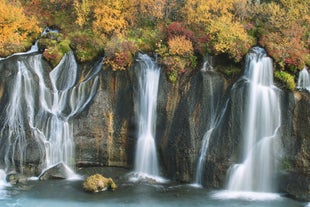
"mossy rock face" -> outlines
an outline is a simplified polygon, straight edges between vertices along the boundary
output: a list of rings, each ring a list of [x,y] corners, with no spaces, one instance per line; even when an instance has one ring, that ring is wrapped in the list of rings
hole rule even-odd
[[[71,50],[70,45],[70,40],[66,39],[63,34],[56,32],[50,32],[41,37],[38,44],[40,52],[41,51],[43,51],[43,57],[54,67],[59,63],[64,54],[70,51]]]
[[[106,178],[100,174],[97,174],[90,176],[84,181],[83,185],[83,189],[88,192],[98,192],[107,190],[111,190],[114,191],[117,187],[117,186],[112,179],[113,178]]]

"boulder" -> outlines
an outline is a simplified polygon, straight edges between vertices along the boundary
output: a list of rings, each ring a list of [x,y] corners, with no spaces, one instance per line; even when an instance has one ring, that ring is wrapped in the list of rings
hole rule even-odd
[[[117,187],[112,178],[106,178],[100,174],[96,174],[91,176],[90,176],[84,181],[83,185],[83,189],[88,192],[94,192],[92,193],[108,190],[112,190],[114,191]]]
[[[65,179],[72,178],[75,174],[65,163],[61,162],[43,171],[39,176],[39,180],[60,179]]]

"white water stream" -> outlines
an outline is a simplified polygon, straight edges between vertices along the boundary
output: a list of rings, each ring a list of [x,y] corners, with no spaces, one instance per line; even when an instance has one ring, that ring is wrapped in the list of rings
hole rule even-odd
[[[310,92],[310,74],[306,67],[304,67],[303,70],[300,71],[299,74],[297,86],[298,89],[304,89]]]
[[[136,147],[135,160],[135,168],[134,170],[138,177],[150,177],[156,179],[159,177],[159,172],[155,139],[156,135],[156,116],[157,100],[158,86],[160,74],[160,68],[148,55],[144,54],[139,54],[137,60],[140,66],[137,75],[139,87],[137,92],[136,103],[137,107],[136,109],[136,113],[138,124],[138,139]]]
[[[273,73],[272,60],[268,57],[263,49],[255,47],[247,56],[245,72],[243,78],[247,80],[248,84],[247,92],[244,94],[245,106],[245,111],[242,126],[244,132],[241,138],[242,144],[242,158],[241,162],[232,166],[229,172],[228,190],[232,191],[257,192],[275,192],[277,186],[273,177],[277,169],[277,161],[275,153],[279,152],[278,132],[281,122],[281,115],[278,90],[273,84]]]
[[[3,157],[6,171],[14,170],[16,164],[14,160],[18,155],[19,166],[23,166],[27,153],[29,156],[28,138],[32,137],[38,145],[37,151],[32,153],[39,154],[42,158],[42,168],[49,167],[57,163],[62,162],[71,167],[74,167],[74,156],[73,125],[72,118],[79,114],[90,102],[95,95],[99,84],[99,78],[97,75],[101,69],[101,62],[94,67],[89,75],[81,80],[77,80],[78,72],[78,67],[72,50],[64,56],[60,62],[51,72],[45,71],[42,65],[42,55],[20,56],[16,63],[16,75],[12,81],[8,92],[9,96],[5,111],[6,115],[0,136],[0,142],[8,147],[4,148],[5,152]],[[20,168],[21,172],[24,169]]]

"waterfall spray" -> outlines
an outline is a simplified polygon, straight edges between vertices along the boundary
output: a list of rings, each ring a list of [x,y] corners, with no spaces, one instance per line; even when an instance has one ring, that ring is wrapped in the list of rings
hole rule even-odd
[[[242,138],[243,144],[242,159],[241,163],[233,165],[229,172],[228,190],[236,191],[276,192],[276,185],[273,176],[276,172],[277,161],[275,153],[277,153],[279,149],[278,136],[278,130],[281,123],[279,97],[278,90],[273,84],[273,75],[272,60],[268,57],[263,49],[255,47],[251,50],[246,59],[246,65],[244,77],[241,77],[247,81],[248,88],[245,97],[245,111],[242,126],[244,130]]]
[[[137,60],[140,66],[137,75],[139,87],[137,92],[136,103],[137,108],[136,113],[138,124],[138,139],[136,147],[135,160],[135,167],[134,172],[138,175],[138,179],[142,177],[158,177],[159,173],[157,156],[155,139],[156,135],[156,116],[157,100],[158,86],[160,74],[160,68],[148,55],[144,54],[139,54]]]

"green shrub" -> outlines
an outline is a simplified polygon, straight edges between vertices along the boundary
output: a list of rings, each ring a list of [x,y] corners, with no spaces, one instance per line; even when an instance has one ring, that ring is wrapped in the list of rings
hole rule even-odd
[[[295,90],[296,86],[294,78],[294,76],[284,71],[275,71],[275,78],[276,78],[282,82],[286,87],[287,89],[291,90]]]
[[[64,55],[65,54],[71,50],[70,45],[70,40],[65,38],[63,34],[55,32],[50,32],[45,35],[39,40],[39,46],[40,50],[43,50],[43,57],[54,67],[58,64]]]
[[[85,62],[94,60],[96,58],[103,53],[104,43],[105,40],[102,40],[96,37],[92,32],[88,31],[83,31],[81,32],[77,32],[70,34],[71,43],[70,45],[74,52],[76,57],[79,62]]]

